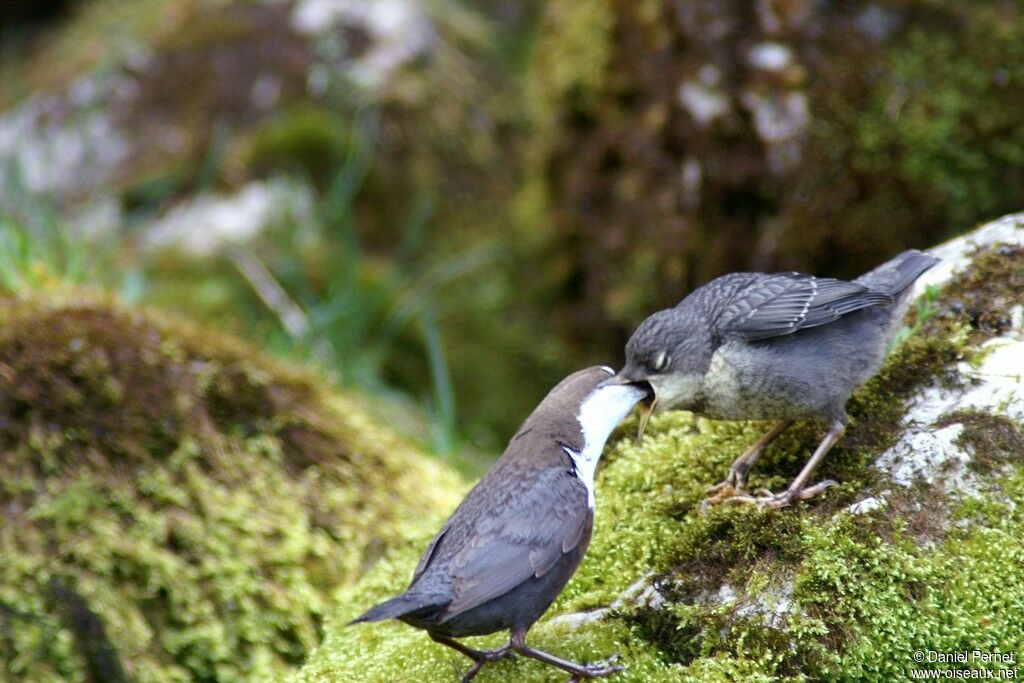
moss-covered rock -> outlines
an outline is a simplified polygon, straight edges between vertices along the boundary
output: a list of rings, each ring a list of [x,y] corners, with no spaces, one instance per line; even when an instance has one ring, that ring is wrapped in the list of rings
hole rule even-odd
[[[354,139],[374,153],[356,175],[369,174],[355,202],[362,214],[359,227],[368,234],[387,233],[380,243],[389,245],[421,195],[443,197],[442,208],[471,206],[509,175],[504,140],[509,117],[494,88],[497,70],[489,57],[490,30],[473,9],[453,4],[221,0],[141,0],[130,5],[102,0],[79,4],[41,39],[19,49],[0,43],[0,151],[12,161],[0,170],[0,199],[24,190],[41,195],[66,210],[115,193],[128,209],[160,210],[184,195],[216,185],[234,187],[265,174],[303,170],[324,184],[338,173]],[[360,128],[362,118],[374,118],[380,125]]]
[[[457,500],[463,482],[395,436],[366,403],[320,386],[313,377],[270,360],[242,344],[172,320],[126,310],[113,302],[0,301],[0,670],[0,681],[233,681],[270,679],[299,664],[319,640],[328,591],[357,577],[378,558],[428,532]]]
[[[620,650],[628,669],[614,681],[898,680],[907,677],[916,650],[1005,652],[1024,657],[1024,512],[1024,460],[1019,433],[1024,417],[1024,312],[1017,297],[995,296],[986,301],[1013,323],[993,333],[963,306],[979,284],[996,290],[1023,275],[1024,216],[1011,216],[936,250],[947,261],[919,284],[944,288],[907,321],[917,330],[888,360],[880,373],[850,402],[851,428],[825,461],[819,475],[842,481],[819,499],[779,511],[722,506],[700,514],[705,488],[721,479],[730,461],[765,429],[761,424],[704,421],[679,412],[656,415],[639,445],[628,437],[637,424],[633,417],[607,449],[598,481],[596,526],[589,554],[548,615],[531,633],[533,644],[576,659],[596,659]],[[425,531],[404,548],[386,556],[363,580],[339,590],[326,627],[326,640],[294,679],[308,683],[346,680],[389,681],[455,680],[468,661],[401,623],[346,627],[345,622],[376,601],[403,588],[430,533]],[[794,476],[821,435],[819,425],[802,425],[784,434],[752,472],[752,486],[781,487]],[[523,659],[485,666],[478,680],[561,681],[563,673]],[[497,634],[478,641],[495,646],[505,637]]]

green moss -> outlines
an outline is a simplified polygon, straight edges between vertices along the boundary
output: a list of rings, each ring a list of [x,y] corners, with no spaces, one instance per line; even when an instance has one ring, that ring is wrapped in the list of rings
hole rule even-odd
[[[968,465],[977,472],[986,472],[1008,462],[1016,462],[1024,458],[1024,436],[1019,425],[1005,416],[976,410],[959,410],[946,415],[936,423],[937,427],[955,424],[962,424],[963,430],[957,440],[957,444],[970,450],[973,456]]]
[[[946,298],[953,308],[953,312],[962,322],[970,327],[972,339],[978,341],[997,336],[1011,327],[1011,309],[1022,301],[1020,293],[1024,290],[1024,248],[1006,245],[996,245],[972,254],[972,268],[961,276],[946,289]]]
[[[0,509],[0,657],[5,675],[17,680],[112,680],[110,662],[119,662],[130,681],[269,679],[298,664],[319,641],[328,591],[357,577],[382,554],[433,527],[457,499],[461,481],[393,436],[354,398],[327,392],[310,377],[270,360],[243,345],[172,320],[127,311],[108,303],[56,304],[0,301]]]
[[[977,341],[949,298],[996,285],[968,270],[937,297],[939,312],[893,353],[881,370],[851,401],[852,426],[824,463],[819,476],[842,480],[820,498],[782,510],[762,511],[750,506],[719,506],[701,515],[697,509],[707,487],[720,479],[733,457],[755,440],[767,425],[705,421],[680,412],[655,415],[639,445],[631,440],[637,419],[628,419],[606,450],[599,473],[594,541],[582,565],[549,612],[551,616],[609,606],[640,578],[659,592],[661,603],[625,602],[574,629],[556,619],[544,619],[530,632],[533,643],[569,657],[594,660],[619,650],[628,668],[616,681],[872,681],[905,679],[916,649],[955,651],[977,649],[1024,654],[1024,561],[1019,539],[1024,532],[1024,472],[1018,459],[1006,459],[1003,469],[978,468],[984,497],[952,501],[939,488],[922,485],[903,490],[884,479],[870,464],[903,433],[906,404],[923,385],[960,386],[959,365],[977,351]],[[326,627],[327,639],[294,679],[311,683],[348,679],[374,681],[455,680],[468,662],[401,623],[345,627],[346,622],[374,602],[403,589],[429,532],[385,559],[364,579],[339,591]],[[797,425],[774,443],[751,474],[751,486],[781,487],[796,473],[821,435],[821,425]],[[967,438],[1016,450],[1020,432],[1009,432],[1004,421],[959,414]],[[532,661],[515,661],[484,668],[479,680],[562,681],[562,675]],[[850,503],[889,488],[885,506],[856,516],[844,510]],[[478,640],[487,647],[500,643],[502,633]],[[986,254],[977,254],[979,267],[986,267]]]
[[[613,3],[605,0],[590,2],[560,1],[549,3],[543,15],[540,39],[535,49],[536,69],[542,70],[544,76],[529,82],[531,103],[539,120],[551,124],[558,113],[557,108],[563,98],[569,98],[581,108],[592,106],[604,82],[612,48],[611,41],[615,18]]]
[[[253,132],[244,154],[245,164],[252,174],[260,175],[272,172],[300,170],[323,188],[342,165],[346,136],[338,113],[322,109],[303,108],[283,113],[274,120],[263,124]]]

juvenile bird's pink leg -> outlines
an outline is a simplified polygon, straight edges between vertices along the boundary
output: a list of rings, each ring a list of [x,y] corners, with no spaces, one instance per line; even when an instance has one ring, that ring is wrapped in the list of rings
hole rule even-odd
[[[833,480],[824,480],[812,486],[805,485],[826,454],[842,436],[845,431],[845,425],[843,421],[837,419],[832,422],[828,432],[802,470],[784,492],[774,495],[769,492],[757,497],[756,502],[761,507],[778,508],[785,507],[798,500],[805,500],[818,495],[831,486],[838,483]]]
[[[710,488],[705,492],[715,494],[704,500],[701,505],[701,511],[705,510],[710,506],[734,498],[748,502],[754,502],[754,498],[745,491],[746,477],[752,467],[763,454],[769,444],[773,441],[792,424],[794,420],[782,420],[750,447],[731,464],[729,473],[725,480]]]

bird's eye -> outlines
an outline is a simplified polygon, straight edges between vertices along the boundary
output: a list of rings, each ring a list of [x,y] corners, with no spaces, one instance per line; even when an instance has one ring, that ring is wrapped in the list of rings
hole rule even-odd
[[[658,372],[664,370],[667,366],[670,360],[665,351],[663,350],[655,357],[654,362],[653,369]]]

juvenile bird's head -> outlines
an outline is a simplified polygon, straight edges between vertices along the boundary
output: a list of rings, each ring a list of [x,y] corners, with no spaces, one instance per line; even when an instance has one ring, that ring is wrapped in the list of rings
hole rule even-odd
[[[626,363],[609,383],[625,384],[648,383],[654,391],[654,399],[648,411],[690,407],[695,403],[703,383],[704,375],[714,350],[711,335],[703,321],[676,309],[668,309],[656,313],[644,320],[626,344]]]

